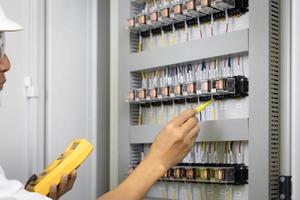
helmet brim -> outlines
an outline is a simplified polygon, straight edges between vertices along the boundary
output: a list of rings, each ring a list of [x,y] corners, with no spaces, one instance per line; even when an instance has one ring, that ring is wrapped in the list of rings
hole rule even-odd
[[[6,20],[0,20],[0,32],[13,32],[23,30],[23,27],[13,21],[9,19],[4,19]]]

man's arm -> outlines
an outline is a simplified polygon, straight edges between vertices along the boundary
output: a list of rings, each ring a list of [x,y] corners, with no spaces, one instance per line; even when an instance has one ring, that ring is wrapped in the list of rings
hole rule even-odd
[[[195,116],[196,113],[191,109],[189,109],[181,114],[170,122],[167,125],[157,136],[151,148],[149,153],[146,157],[128,178],[123,181],[117,188],[101,197],[97,200],[141,200],[147,192],[156,181],[172,166],[178,163],[186,156],[193,146],[199,132],[200,128],[198,124],[198,120]]]

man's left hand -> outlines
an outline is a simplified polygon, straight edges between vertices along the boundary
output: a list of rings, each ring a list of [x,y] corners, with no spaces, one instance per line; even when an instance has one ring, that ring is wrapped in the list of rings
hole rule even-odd
[[[65,175],[61,177],[61,181],[59,185],[52,185],[50,189],[50,191],[48,197],[54,200],[57,200],[66,193],[72,189],[76,179],[77,175],[77,173],[75,169],[70,175]]]

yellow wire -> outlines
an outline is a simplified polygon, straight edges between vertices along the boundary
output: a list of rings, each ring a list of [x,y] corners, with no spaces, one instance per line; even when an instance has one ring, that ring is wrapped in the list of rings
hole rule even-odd
[[[166,78],[168,75],[168,68],[166,66]]]
[[[170,39],[170,44],[173,45],[175,44],[175,37],[173,33]]]
[[[165,199],[166,199],[166,192],[161,186],[160,190],[161,189],[162,198]]]
[[[206,152],[206,144],[207,143],[203,142],[203,150],[205,154]]]
[[[229,191],[227,194],[227,199],[230,200],[231,200],[231,193]]]
[[[191,200],[191,195],[189,191],[187,191],[187,199],[190,200]]]
[[[214,101],[213,109],[212,113],[213,111],[213,120],[216,120],[216,112],[215,103]]]
[[[176,200],[176,194],[175,187],[172,194],[172,200]]]

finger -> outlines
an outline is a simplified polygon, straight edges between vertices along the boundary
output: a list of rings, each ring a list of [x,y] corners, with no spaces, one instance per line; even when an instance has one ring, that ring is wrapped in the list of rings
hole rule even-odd
[[[187,109],[187,110],[183,112],[178,116],[174,118],[171,122],[171,123],[175,123],[175,125],[180,126],[190,118],[196,115],[195,111],[192,109]]]
[[[58,188],[58,194],[59,196],[63,195],[66,191],[67,189],[68,177],[67,175],[63,175],[61,178],[61,180],[60,184]]]
[[[198,118],[194,117],[190,118],[179,128],[185,133],[187,133],[195,127],[198,123]]]
[[[200,131],[200,127],[201,126],[197,125],[191,129],[188,133],[185,138],[186,139],[189,141],[192,141],[195,137],[196,139]]]
[[[68,191],[72,189],[77,177],[77,172],[75,169],[69,176],[68,184],[67,187]]]
[[[56,200],[58,196],[57,191],[57,186],[56,185],[52,185],[50,188],[50,191],[48,197],[54,200]]]
[[[196,136],[192,138],[189,146],[189,150],[190,148],[191,150],[194,145],[196,141],[197,137],[197,134]]]

